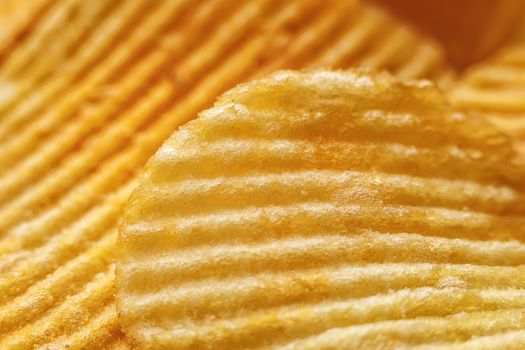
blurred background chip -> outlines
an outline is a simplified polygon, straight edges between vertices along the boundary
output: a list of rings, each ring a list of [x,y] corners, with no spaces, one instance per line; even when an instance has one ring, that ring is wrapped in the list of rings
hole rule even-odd
[[[525,156],[525,43],[505,47],[491,57],[468,68],[458,80],[457,84],[450,90],[450,97],[453,103],[472,115],[483,117],[514,138],[516,146]]]
[[[382,5],[425,32],[437,38],[444,46],[451,62],[459,68],[463,68],[474,62],[486,57],[497,49],[510,42],[524,40],[525,20],[525,2],[521,0],[429,0],[423,1],[415,0],[373,0]]]

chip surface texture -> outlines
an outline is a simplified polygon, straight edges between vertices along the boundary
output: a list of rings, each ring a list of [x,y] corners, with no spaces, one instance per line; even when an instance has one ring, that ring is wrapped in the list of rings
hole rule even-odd
[[[525,244],[525,200],[522,175],[514,164],[516,158],[509,139],[486,122],[455,112],[432,84],[424,81],[402,82],[383,72],[311,70],[302,72],[282,71],[232,89],[195,120],[181,127],[152,157],[126,207],[119,235],[120,259],[117,265],[117,305],[121,322],[128,337],[141,349],[355,349],[438,346],[490,346],[502,333],[507,345],[523,344],[525,321]]]

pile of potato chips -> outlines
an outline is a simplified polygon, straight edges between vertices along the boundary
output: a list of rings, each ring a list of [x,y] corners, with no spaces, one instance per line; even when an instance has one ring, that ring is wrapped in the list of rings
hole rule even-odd
[[[93,0],[5,1],[0,4],[0,335],[0,349],[517,349],[525,346],[525,1],[425,0],[246,0]]]

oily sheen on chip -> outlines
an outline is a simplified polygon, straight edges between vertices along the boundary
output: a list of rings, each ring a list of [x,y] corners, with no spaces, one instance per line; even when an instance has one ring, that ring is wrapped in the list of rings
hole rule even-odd
[[[0,349],[127,349],[116,314],[114,292],[114,253],[116,249],[117,227],[123,204],[127,199],[144,164],[167,137],[180,125],[211,105],[219,94],[241,82],[279,69],[324,66],[345,68],[362,65],[389,70],[401,77],[433,79],[445,86],[452,76],[440,47],[383,11],[360,1],[336,0],[249,0],[124,0],[1,0],[0,9]],[[1,18],[11,4],[9,11],[7,24]]]
[[[525,340],[525,270],[523,266],[525,227],[524,177],[508,138],[486,122],[455,112],[436,88],[428,82],[402,82],[385,73],[314,70],[305,72],[283,71],[237,87],[220,97],[214,106],[173,134],[150,160],[125,209],[119,235],[120,260],[117,265],[117,303],[121,324],[128,337],[141,349],[361,349],[417,346],[468,347],[477,344],[522,344]]]

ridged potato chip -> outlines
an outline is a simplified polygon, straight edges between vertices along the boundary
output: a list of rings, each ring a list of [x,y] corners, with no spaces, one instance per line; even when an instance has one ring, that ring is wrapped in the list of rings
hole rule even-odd
[[[126,348],[115,310],[113,265],[118,221],[122,206],[135,184],[135,178],[145,162],[176,127],[210,105],[220,93],[242,81],[285,67],[329,66],[346,68],[357,64],[387,69],[402,77],[424,77],[445,83],[450,81],[451,70],[447,67],[440,47],[380,10],[357,1],[337,0],[294,0],[285,2],[272,0],[154,0],[35,0],[19,2],[15,4],[22,7],[6,26],[1,22],[0,45],[0,349],[111,349]],[[7,10],[8,4],[2,0],[0,6]]]
[[[125,209],[119,235],[120,260],[117,266],[117,305],[124,330],[141,349],[341,349],[360,349],[436,345],[460,345],[521,331],[525,325],[525,277],[524,262],[525,212],[524,178],[508,138],[486,122],[453,111],[439,91],[428,82],[402,82],[385,73],[314,70],[301,72],[285,71],[237,87],[220,97],[214,106],[175,132],[151,159]],[[513,342],[525,342],[523,331]]]
[[[459,79],[455,87],[450,90],[450,98],[458,107],[467,111],[471,114],[486,118],[500,129],[513,137],[518,148],[525,156],[525,44],[520,44],[503,49],[493,57],[470,68]]]

